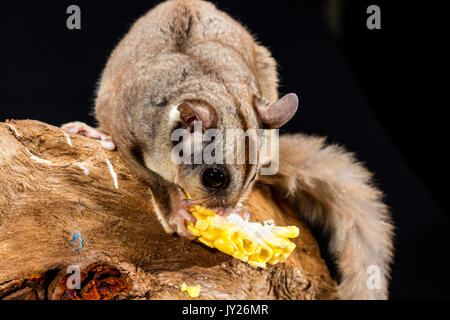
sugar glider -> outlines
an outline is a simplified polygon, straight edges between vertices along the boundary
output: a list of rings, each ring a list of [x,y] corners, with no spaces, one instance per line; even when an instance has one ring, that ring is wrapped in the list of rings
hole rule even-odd
[[[324,139],[300,134],[281,136],[279,140],[279,169],[277,175],[259,175],[260,164],[175,164],[171,159],[171,151],[174,146],[171,135],[176,128],[185,128],[191,132],[195,121],[201,121],[203,131],[210,128],[271,129],[278,128],[291,119],[297,110],[298,98],[294,93],[278,98],[277,65],[268,49],[256,42],[252,36],[243,26],[209,2],[198,0],[173,0],[161,3],[137,20],[112,53],[103,72],[97,94],[95,110],[99,126],[95,129],[79,122],[63,125],[64,130],[100,139],[107,150],[117,149],[130,168],[152,186],[154,202],[161,222],[166,231],[189,237],[190,233],[184,226],[185,221],[195,220],[186,210],[196,201],[225,215],[233,211],[247,213],[242,203],[255,183],[268,184],[271,189],[287,199],[309,223],[321,226],[330,238],[330,250],[336,260],[339,276],[338,295],[343,299],[384,299],[388,297],[388,281],[393,250],[392,246],[393,228],[388,209],[382,201],[382,193],[371,183],[371,175],[352,155],[336,145],[326,145]],[[186,200],[180,188],[189,192],[194,200]],[[370,276],[379,277],[371,284]]]

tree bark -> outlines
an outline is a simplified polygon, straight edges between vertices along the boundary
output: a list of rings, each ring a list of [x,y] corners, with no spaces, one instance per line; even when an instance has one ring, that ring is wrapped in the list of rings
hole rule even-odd
[[[256,188],[249,198],[252,221],[273,219],[277,225],[297,225],[300,229],[300,236],[293,240],[297,246],[286,263],[261,269],[256,268],[196,242],[189,242],[177,236],[166,234],[153,211],[151,189],[128,171],[117,152],[109,152],[102,149],[99,142],[80,136],[66,134],[60,129],[37,121],[25,120],[0,123],[0,299],[189,299],[188,295],[180,290],[181,283],[201,286],[200,299],[331,299],[335,297],[336,285],[320,255],[317,244],[307,227],[291,209],[281,201],[275,202],[269,190],[263,186]],[[74,267],[81,270],[81,289],[70,289],[65,285]]]

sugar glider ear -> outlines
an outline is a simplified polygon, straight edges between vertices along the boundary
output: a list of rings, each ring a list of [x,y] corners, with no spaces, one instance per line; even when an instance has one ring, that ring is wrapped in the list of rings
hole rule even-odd
[[[266,129],[274,129],[279,128],[289,121],[295,114],[298,108],[299,99],[295,93],[290,93],[280,98],[277,102],[270,104],[266,103],[260,98],[255,97],[254,102],[257,111],[263,124]]]
[[[192,132],[194,131],[194,121],[202,121],[202,126],[203,132],[210,128],[214,126],[216,121],[215,114],[211,107],[203,105],[199,103],[189,102],[183,102],[176,108],[180,113],[180,119],[186,126],[189,131]]]

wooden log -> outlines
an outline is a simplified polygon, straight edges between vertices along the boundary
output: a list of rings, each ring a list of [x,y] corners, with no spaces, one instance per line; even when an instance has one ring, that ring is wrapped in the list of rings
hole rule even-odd
[[[190,299],[180,288],[181,284],[201,285],[200,299],[331,299],[335,297],[336,285],[320,255],[317,244],[307,227],[291,209],[281,201],[275,203],[268,189],[263,186],[256,188],[249,198],[252,221],[273,219],[277,225],[297,225],[300,229],[300,236],[294,240],[297,247],[286,263],[261,269],[256,268],[196,242],[189,242],[175,235],[166,234],[153,212],[151,189],[133,175],[121,160],[117,152],[109,152],[102,149],[98,141],[65,133],[60,129],[37,121],[25,120],[0,123],[0,298],[7,299]],[[78,267],[81,273],[81,289],[70,289],[65,285],[73,269]]]

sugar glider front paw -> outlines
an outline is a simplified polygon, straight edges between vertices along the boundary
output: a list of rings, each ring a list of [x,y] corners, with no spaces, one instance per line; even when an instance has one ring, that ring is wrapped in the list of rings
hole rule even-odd
[[[176,233],[182,237],[193,239],[193,235],[186,227],[186,221],[194,223],[196,222],[196,219],[188,210],[194,206],[194,201],[187,199],[183,199],[176,205],[174,207],[168,218],[168,224]]]
[[[93,128],[82,122],[72,122],[61,125],[61,129],[69,133],[79,134],[93,139],[100,140],[103,148],[107,150],[111,151],[115,150],[115,145],[112,141],[112,137],[103,133],[97,129]]]

